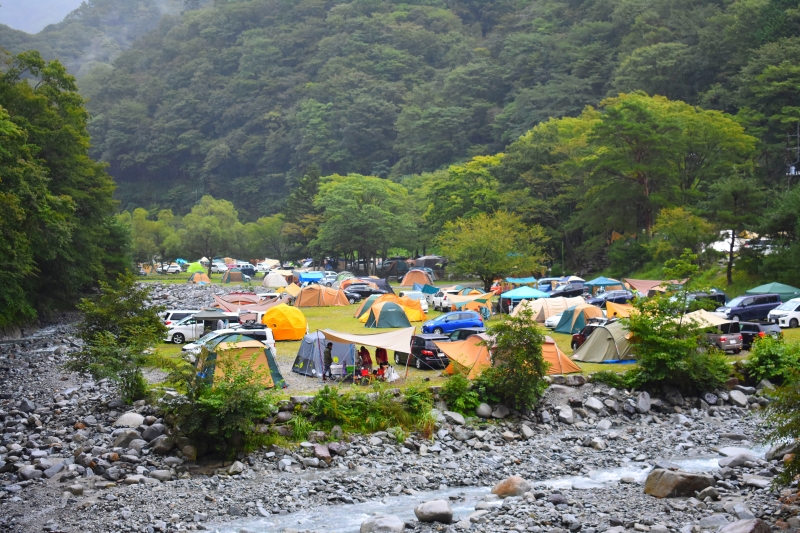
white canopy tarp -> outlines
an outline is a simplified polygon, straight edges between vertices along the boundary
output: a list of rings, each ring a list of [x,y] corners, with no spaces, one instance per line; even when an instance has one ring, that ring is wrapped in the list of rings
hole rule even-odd
[[[406,353],[410,351],[411,340],[416,328],[412,327],[383,333],[362,335],[342,333],[329,330],[322,330],[323,335],[330,341],[351,344],[363,345],[378,348]]]
[[[683,323],[692,322],[699,327],[713,327],[732,322],[715,314],[702,309],[683,315]],[[676,323],[681,318],[675,318]]]

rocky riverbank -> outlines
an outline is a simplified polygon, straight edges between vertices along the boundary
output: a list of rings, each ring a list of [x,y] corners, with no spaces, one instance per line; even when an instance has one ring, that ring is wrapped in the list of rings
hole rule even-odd
[[[297,447],[261,449],[234,462],[193,462],[195,449],[172,435],[157,405],[122,405],[107,382],[95,383],[61,370],[67,353],[79,347],[68,326],[60,326],[31,341],[0,346],[0,420],[4,421],[0,447],[0,532],[135,532],[215,530],[230,531],[273,531],[258,528],[257,519],[303,517],[310,513],[343,512],[355,505],[407,497],[409,512],[435,494],[447,494],[445,501],[459,504],[478,487],[491,487],[515,475],[525,484],[511,494],[484,494],[468,509],[452,516],[450,525],[421,521],[419,514],[400,520],[403,528],[424,532],[441,530],[560,532],[713,533],[737,519],[760,518],[779,528],[798,528],[798,508],[789,489],[782,496],[769,488],[785,450],[766,452],[755,442],[759,408],[767,401],[758,389],[739,386],[707,393],[701,398],[684,398],[674,391],[660,399],[585,383],[582,377],[557,378],[547,391],[538,410],[526,416],[500,406],[481,405],[474,417],[462,417],[437,401],[438,428],[432,440],[390,432],[359,436],[313,434]],[[685,487],[678,497],[659,498],[644,492],[654,471],[669,471],[659,488],[669,496],[674,487]],[[310,528],[296,522],[287,528],[338,531],[336,523]],[[309,397],[297,396],[284,412],[299,410]],[[702,486],[687,478],[702,471],[706,473]],[[664,483],[673,478],[684,479],[666,488]]]

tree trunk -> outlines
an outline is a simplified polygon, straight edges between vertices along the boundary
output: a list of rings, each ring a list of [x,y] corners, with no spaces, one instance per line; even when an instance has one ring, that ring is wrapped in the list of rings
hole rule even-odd
[[[212,275],[213,257],[213,253],[209,250],[206,251],[208,252],[204,255],[208,260],[208,276],[210,280]]]
[[[484,292],[488,293],[491,289],[491,288],[493,281],[493,277],[488,277],[490,278],[482,278],[482,280],[484,284]]]
[[[730,286],[732,285],[732,267],[734,256],[734,249],[736,234],[735,230],[731,229],[731,238],[728,257],[727,270],[726,275],[727,281],[727,285]]]

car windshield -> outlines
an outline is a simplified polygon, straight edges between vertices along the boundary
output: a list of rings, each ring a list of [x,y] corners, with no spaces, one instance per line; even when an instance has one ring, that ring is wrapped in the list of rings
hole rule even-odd
[[[201,345],[206,343],[207,342],[220,334],[215,331],[213,331],[204,335],[197,340],[196,343]]]
[[[747,297],[741,296],[731,300],[727,305],[727,307],[731,307],[731,308],[740,306],[744,301]]]
[[[190,315],[180,320],[176,325],[185,325],[189,323],[189,322],[193,320],[193,317]]]
[[[781,305],[776,308],[776,310],[788,311],[792,311],[797,307],[800,302],[799,302],[791,300],[781,304]]]

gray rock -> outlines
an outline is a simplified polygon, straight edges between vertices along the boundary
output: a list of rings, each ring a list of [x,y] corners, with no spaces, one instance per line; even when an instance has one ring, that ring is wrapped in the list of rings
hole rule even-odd
[[[528,425],[524,424],[520,425],[520,430],[524,438],[529,439],[534,437],[535,436],[535,432]]]
[[[715,485],[714,477],[710,475],[660,469],[654,469],[649,474],[646,480],[644,491],[645,493],[658,498],[685,497],[694,496],[695,493],[701,491],[707,487]]]
[[[292,419],[293,417],[293,413],[289,411],[282,411],[277,414],[276,421],[278,423],[285,423]]]
[[[698,493],[697,498],[702,501],[709,497],[715,501],[719,501],[720,497],[719,493],[715,487],[707,487]]]
[[[236,461],[228,467],[228,475],[235,475],[243,473],[246,469],[245,465],[239,461]]]
[[[70,493],[76,496],[82,495],[84,490],[83,486],[79,484],[68,485],[67,489]]]
[[[37,469],[31,465],[27,465],[20,468],[17,472],[17,476],[22,479],[27,481],[41,478],[43,476],[43,472]]]
[[[303,466],[307,467],[318,468],[320,465],[320,461],[318,458],[314,457],[312,458],[303,458],[302,462]]]
[[[172,476],[171,472],[168,470],[157,470],[150,472],[150,477],[151,477],[160,481],[165,482],[170,480]]]
[[[370,517],[363,521],[360,527],[360,533],[403,533],[405,529],[405,522],[398,517],[393,515],[380,515],[376,516]]]
[[[51,478],[62,471],[65,467],[64,463],[57,463],[44,470],[43,474],[47,479]]]
[[[174,441],[165,435],[163,435],[150,442],[152,452],[158,455],[165,455],[169,453],[175,446]]]
[[[596,450],[602,450],[606,449],[607,446],[604,440],[598,437],[595,437],[591,439],[590,444],[591,447]]]
[[[444,411],[443,414],[447,421],[453,424],[460,425],[464,425],[465,421],[464,417],[459,413],[452,411]]]
[[[492,417],[498,419],[503,419],[509,415],[510,413],[509,409],[505,406],[501,404],[497,405],[492,413]]]
[[[36,407],[35,403],[27,399],[22,399],[22,400],[17,408],[20,411],[24,413],[29,413],[35,411]]]
[[[747,462],[754,462],[758,459],[753,455],[749,453],[743,453],[730,457],[724,457],[718,461],[720,467],[723,468],[727,467],[732,468],[738,467],[743,465]]]
[[[196,461],[197,455],[197,449],[192,445],[185,445],[181,450],[186,457],[188,461]]]
[[[733,404],[739,407],[746,407],[748,404],[747,396],[742,392],[738,390],[732,390],[729,394]]]
[[[586,379],[583,375],[579,374],[573,374],[566,377],[565,385],[573,387],[580,387],[586,383]]]
[[[115,439],[113,445],[115,447],[128,448],[130,443],[136,439],[141,439],[141,435],[136,431],[132,429],[127,429],[120,432]]]
[[[769,524],[759,519],[752,519],[750,520],[740,520],[726,525],[719,530],[719,533],[770,533],[771,529]]]
[[[574,415],[572,409],[568,406],[562,406],[559,412],[558,417],[558,421],[568,424],[574,424]]]
[[[767,379],[762,379],[756,386],[756,391],[760,391],[764,389],[773,389],[775,388],[773,384]]]
[[[756,518],[750,509],[745,505],[741,503],[738,503],[733,506],[733,514],[740,520],[751,520]]]
[[[598,399],[594,397],[589,397],[584,403],[584,407],[588,408],[595,412],[600,412],[605,408],[604,404]]]
[[[315,457],[321,461],[325,462],[326,464],[330,465],[332,461],[332,457],[329,449],[327,445],[321,444],[314,444],[314,453]]]
[[[795,453],[797,446],[797,442],[787,443],[776,444],[772,446],[765,454],[765,458],[768,462],[774,459],[781,459],[787,454]]]
[[[476,416],[483,418],[490,418],[492,414],[492,410],[490,406],[485,403],[481,403],[476,409]]]
[[[649,394],[644,391],[638,394],[636,398],[636,411],[640,413],[646,413],[650,411],[651,407],[651,402]]]
[[[712,514],[704,517],[698,522],[698,526],[703,529],[715,530],[722,527],[727,526],[729,522],[724,514]]]
[[[552,421],[552,417],[550,413],[545,410],[541,412],[540,416],[543,424],[550,424]]]
[[[436,522],[448,524],[452,522],[453,514],[453,510],[448,500],[434,500],[423,503],[417,506],[414,511],[417,518],[420,522]]]
[[[158,423],[147,427],[142,434],[143,440],[149,442],[159,437],[165,432],[166,428],[163,424]]]
[[[127,412],[118,418],[113,424],[114,426],[119,427],[123,427],[136,428],[140,426],[144,423],[144,416],[134,412]]]
[[[607,419],[602,419],[604,420],[599,421],[597,425],[597,429],[601,431],[605,431],[611,428],[612,427],[612,423],[611,421]]]
[[[307,404],[312,402],[314,397],[312,396],[291,396],[289,399],[290,402],[297,405],[298,404]]]
[[[746,395],[752,395],[756,393],[757,391],[755,387],[746,386],[742,385],[734,385],[734,390],[741,392]]]

